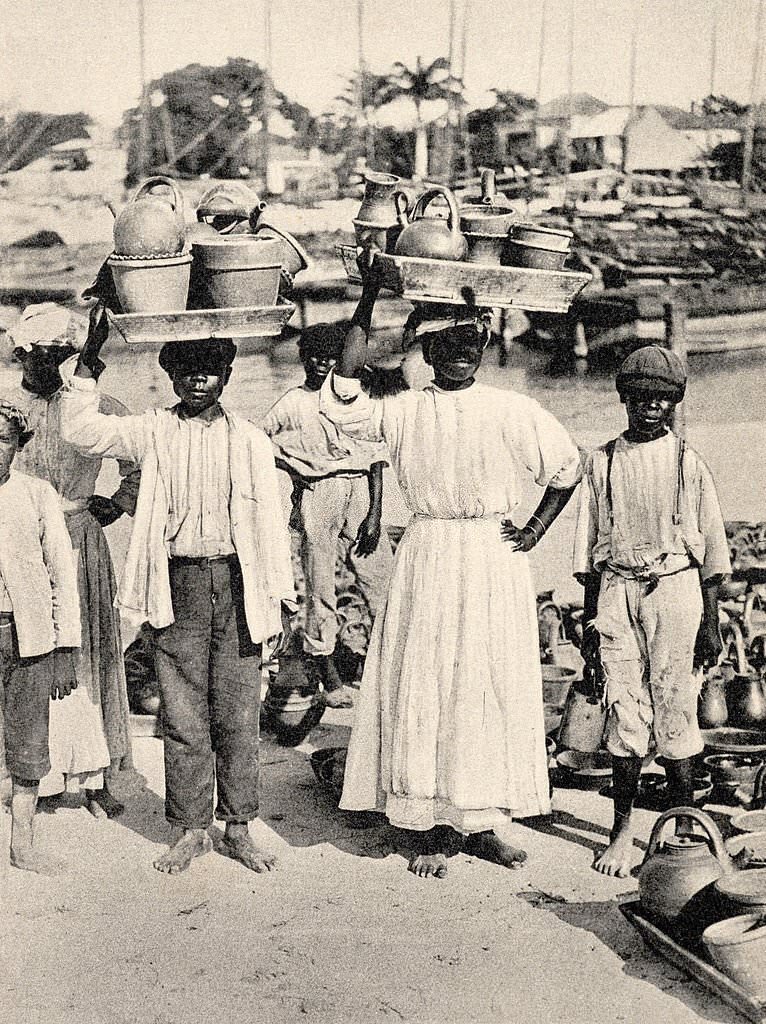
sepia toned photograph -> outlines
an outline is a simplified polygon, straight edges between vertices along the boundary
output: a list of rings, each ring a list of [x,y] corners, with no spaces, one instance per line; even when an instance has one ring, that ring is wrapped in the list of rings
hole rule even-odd
[[[0,0],[0,1020],[5,1024],[547,1024],[766,1024],[766,0]]]

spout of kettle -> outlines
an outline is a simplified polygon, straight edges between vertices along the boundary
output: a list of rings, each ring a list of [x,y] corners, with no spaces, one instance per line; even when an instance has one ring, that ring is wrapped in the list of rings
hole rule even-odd
[[[481,202],[486,205],[493,205],[496,197],[496,176],[494,168],[483,168],[481,176]]]

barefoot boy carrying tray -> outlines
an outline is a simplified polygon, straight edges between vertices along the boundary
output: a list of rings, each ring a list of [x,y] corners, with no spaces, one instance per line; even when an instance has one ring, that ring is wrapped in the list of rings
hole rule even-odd
[[[167,343],[160,351],[159,364],[169,375],[179,402],[173,407],[122,417],[102,414],[93,369],[108,331],[96,306],[89,337],[62,397],[62,432],[65,439],[85,454],[131,460],[142,468],[132,535],[117,596],[120,607],[136,612],[156,629],[156,666],[162,702],[166,789],[166,818],[183,833],[153,865],[162,872],[177,873],[187,868],[193,858],[212,849],[207,830],[212,821],[214,784],[218,794],[215,816],[225,822],[225,852],[254,871],[270,870],[275,859],[254,845],[247,824],[258,816],[260,673],[262,644],[274,644],[285,627],[294,592],[288,538],[270,442],[261,430],[225,409],[219,400],[231,373],[236,348],[230,339]]]

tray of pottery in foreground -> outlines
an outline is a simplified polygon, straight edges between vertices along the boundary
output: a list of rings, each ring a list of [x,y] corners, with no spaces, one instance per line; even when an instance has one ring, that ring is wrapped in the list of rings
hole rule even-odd
[[[191,341],[215,337],[230,338],[279,336],[295,311],[295,304],[281,298],[275,306],[186,310],[164,313],[138,313],[124,314],[108,313],[110,325],[130,344],[154,344],[161,345],[173,341]]]
[[[525,310],[566,314],[573,300],[591,279],[589,273],[545,270],[375,253],[374,260],[381,270],[384,287],[411,301],[463,304],[491,307],[511,307]],[[350,280],[359,281],[356,246],[345,245],[336,247]]]

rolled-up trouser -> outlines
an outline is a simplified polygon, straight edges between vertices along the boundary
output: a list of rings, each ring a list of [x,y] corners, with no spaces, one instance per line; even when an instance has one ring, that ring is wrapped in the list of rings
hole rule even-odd
[[[15,628],[12,622],[0,622],[0,698],[5,750],[5,767],[12,777],[35,783],[45,776],[50,769],[48,741],[50,690],[53,679],[53,660],[51,654],[30,658],[20,658]],[[73,658],[66,652],[66,659],[73,672]]]
[[[603,574],[595,623],[600,635],[601,659],[605,674],[608,715],[605,735],[607,749],[616,757],[644,757],[649,751],[652,738],[658,754],[670,759],[687,759],[701,752],[703,744],[697,721],[698,684],[693,676],[693,655],[702,612],[701,589],[697,569],[691,569],[677,574],[660,577],[656,585],[607,571]]]
[[[336,571],[339,538],[349,545],[349,562],[373,618],[386,596],[393,560],[389,537],[383,529],[377,549],[368,556],[357,555],[354,546],[359,528],[369,511],[369,487],[367,475],[354,477],[328,477],[310,481],[302,492],[300,502],[300,521],[302,533],[302,563],[306,587],[306,622],[304,648],[307,653],[315,655],[331,655],[335,649],[339,627],[336,600]]]
[[[214,787],[217,783],[216,818],[229,822],[246,822],[258,816],[259,732],[261,647],[251,642],[245,616],[242,576],[238,560],[234,557],[217,559],[171,559],[169,569],[175,622],[156,633],[155,663],[160,691],[163,724],[167,820],[186,828],[205,828],[212,822]]]

